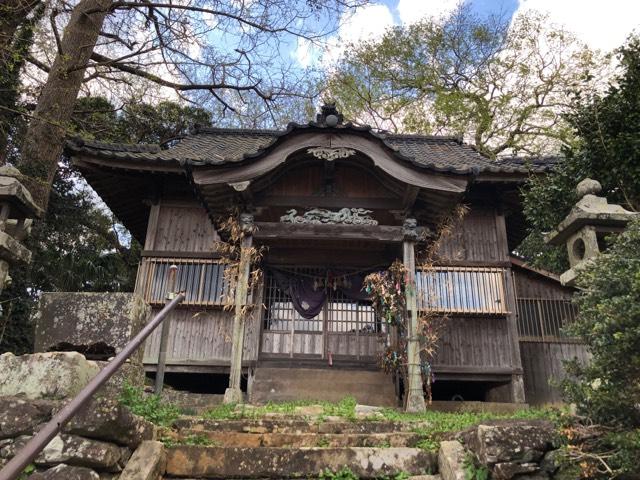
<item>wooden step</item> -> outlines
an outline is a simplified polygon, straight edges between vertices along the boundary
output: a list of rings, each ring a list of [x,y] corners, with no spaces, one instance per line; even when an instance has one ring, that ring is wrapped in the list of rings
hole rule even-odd
[[[415,448],[378,448],[358,447],[336,448],[274,448],[270,447],[248,448],[190,446],[175,446],[167,449],[167,464],[165,477],[227,479],[237,478],[248,479],[268,479],[317,478],[322,471],[328,470],[336,472],[346,467],[360,478],[364,479],[395,475],[402,472],[412,475],[421,475],[437,471],[437,456],[433,453]]]

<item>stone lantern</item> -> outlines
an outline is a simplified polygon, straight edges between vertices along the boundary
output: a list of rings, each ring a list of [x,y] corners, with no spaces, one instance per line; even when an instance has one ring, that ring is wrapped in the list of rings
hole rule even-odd
[[[21,243],[30,231],[32,219],[42,216],[42,211],[34,202],[29,192],[19,181],[21,174],[17,169],[4,165],[0,170],[0,293],[10,280],[9,273],[9,267],[29,263],[31,259],[31,252]]]
[[[604,248],[604,238],[609,234],[622,231],[628,222],[637,217],[638,213],[631,212],[618,205],[608,203],[606,197],[596,196],[602,189],[601,184],[597,181],[588,178],[577,184],[576,191],[580,199],[571,210],[565,219],[561,221],[556,229],[545,236],[545,242],[554,245],[566,244],[571,268],[560,276],[561,284],[568,286],[574,286],[579,270],[600,253]]]

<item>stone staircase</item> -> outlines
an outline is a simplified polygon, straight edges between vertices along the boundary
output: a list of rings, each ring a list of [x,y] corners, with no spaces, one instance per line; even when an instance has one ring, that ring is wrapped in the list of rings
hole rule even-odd
[[[437,454],[416,447],[422,438],[415,432],[416,424],[382,421],[351,421],[338,417],[309,419],[304,417],[281,416],[272,418],[231,420],[209,420],[193,417],[184,417],[175,422],[172,439],[168,442],[165,479],[184,478],[198,478],[225,479],[229,478],[260,479],[318,478],[323,471],[338,472],[346,467],[360,479],[391,477],[402,474],[428,479],[440,478],[432,475],[438,471]]]

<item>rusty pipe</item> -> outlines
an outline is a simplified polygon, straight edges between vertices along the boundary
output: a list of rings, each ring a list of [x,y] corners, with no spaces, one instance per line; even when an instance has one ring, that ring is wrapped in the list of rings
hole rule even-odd
[[[170,318],[163,322],[161,329],[161,333],[155,381],[154,392],[157,395],[161,395],[163,389],[166,365],[167,348],[168,344],[170,329]],[[169,268],[167,286],[166,299],[170,300],[174,298],[176,294],[175,288],[178,266],[173,263]]]
[[[10,460],[0,472],[0,480],[15,480],[46,446],[61,430],[64,426],[91,397],[99,388],[103,386],[106,382],[146,339],[164,319],[186,296],[183,291],[167,304],[114,358],[63,408],[42,428],[38,431],[20,451]]]

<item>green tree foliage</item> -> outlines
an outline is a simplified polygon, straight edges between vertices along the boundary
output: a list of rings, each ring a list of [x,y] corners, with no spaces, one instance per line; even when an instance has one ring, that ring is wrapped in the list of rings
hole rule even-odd
[[[586,366],[575,361],[567,363],[567,372],[571,375],[561,383],[566,400],[575,404],[579,414],[586,418],[567,431],[578,433],[568,436],[575,446],[567,454],[582,470],[582,478],[606,479],[623,478],[623,474],[637,474],[640,463],[640,220],[634,220],[623,233],[613,240],[608,252],[601,255],[577,277],[581,290],[576,299],[579,310],[579,319],[569,328],[571,333],[584,339],[593,358]],[[602,425],[593,427],[593,423]]]
[[[33,42],[34,30],[45,13],[45,4],[37,4],[31,13],[21,24],[17,25],[14,33],[7,45],[2,45],[7,49],[0,52],[0,163],[5,163],[8,155],[7,149],[10,135],[16,135],[19,130],[15,128],[22,125],[18,101],[20,90],[20,71],[24,64],[26,56]],[[6,20],[2,19],[0,23],[0,36],[6,34],[5,26]],[[5,15],[9,16],[9,12],[0,7],[0,16]],[[38,2],[25,2],[25,7],[29,3],[34,4]],[[0,42],[4,44],[6,39],[4,38]]]
[[[552,230],[564,218],[576,201],[575,187],[583,178],[590,177],[601,182],[604,194],[611,201],[622,205],[631,210],[639,210],[640,203],[640,38],[633,37],[619,51],[619,73],[604,94],[578,94],[570,114],[566,117],[578,140],[575,146],[564,150],[564,159],[552,173],[542,178],[532,178],[524,192],[524,212],[531,226],[531,233],[518,250],[538,266],[559,272],[567,268],[566,255],[563,248],[549,247],[543,244],[542,233]]]
[[[571,327],[572,332],[584,340],[594,357],[586,368],[573,363],[572,370],[577,376],[577,381],[565,381],[565,390],[570,401],[575,402],[582,413],[601,423],[640,427],[640,221],[636,220],[629,224],[627,229],[614,240],[612,246],[578,277],[579,285],[582,289],[576,297],[580,318]]]
[[[491,157],[514,152],[534,154],[551,151],[572,140],[572,133],[561,115],[570,102],[571,92],[588,87],[594,79],[586,73],[598,71],[602,63],[601,59],[567,32],[550,23],[547,17],[537,14],[520,15],[511,23],[499,18],[482,18],[473,14],[468,4],[463,4],[449,16],[438,19],[426,19],[411,25],[392,28],[380,39],[353,46],[330,81],[329,90],[342,106],[346,115],[381,128],[412,133],[432,133],[462,136],[482,152]]]
[[[33,254],[33,261],[28,267],[11,269],[12,285],[3,291],[0,297],[4,311],[0,319],[0,351],[27,352],[31,350],[33,334],[29,316],[40,293],[44,291],[129,291],[133,289],[140,250],[140,246],[123,228],[66,160],[62,159],[53,184],[49,207],[43,220],[35,223],[31,236],[25,241]],[[163,143],[184,134],[191,123],[210,124],[210,115],[202,109],[182,106],[171,102],[163,102],[155,106],[135,103],[119,111],[104,98],[86,97],[76,103],[72,129],[77,135],[103,141],[132,143],[136,142]]]

